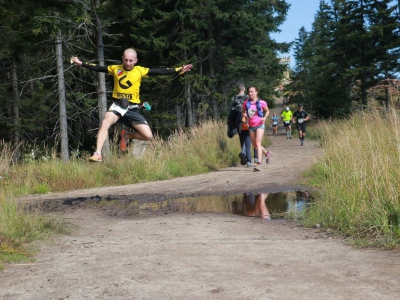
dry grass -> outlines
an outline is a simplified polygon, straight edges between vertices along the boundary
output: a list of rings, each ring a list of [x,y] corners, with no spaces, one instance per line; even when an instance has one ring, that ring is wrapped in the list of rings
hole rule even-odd
[[[12,153],[10,145],[4,145],[0,150],[0,155],[5,158],[2,161],[2,184],[4,188],[4,197],[9,198],[21,195],[72,190],[105,186],[121,185],[147,181],[162,180],[202,173],[237,164],[239,145],[237,136],[229,140],[226,134],[226,125],[221,122],[210,121],[193,128],[186,132],[174,132],[166,142],[157,136],[149,144],[142,158],[138,158],[130,154],[121,154],[115,145],[111,148],[111,153],[108,157],[104,157],[103,163],[88,163],[89,152],[80,157],[74,158],[67,162],[62,162],[52,150],[47,154],[36,157],[26,156],[24,164],[12,165]],[[133,152],[131,147],[129,153]]]
[[[366,238],[376,244],[382,244],[388,247],[393,247],[398,243],[400,236],[400,202],[399,198],[400,182],[400,119],[397,111],[393,110],[383,114],[376,111],[355,114],[350,119],[343,121],[324,122],[320,123],[318,129],[324,155],[320,162],[315,165],[309,175],[309,184],[318,188],[320,192],[319,200],[313,205],[307,220],[308,225],[322,223],[326,227],[338,229],[356,238]]]

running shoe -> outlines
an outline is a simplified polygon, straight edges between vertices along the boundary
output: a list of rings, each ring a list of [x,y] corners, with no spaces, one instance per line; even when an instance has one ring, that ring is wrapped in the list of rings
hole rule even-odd
[[[302,142],[304,141],[301,141],[301,145],[302,147],[304,143]]]
[[[121,138],[120,139],[120,144],[119,144],[121,152],[122,151],[126,151],[127,145],[126,130],[122,130],[120,133]]]
[[[255,163],[254,171],[261,171],[261,163],[257,163],[256,165]]]
[[[246,155],[242,152],[238,154],[240,155],[239,156],[241,165],[246,165],[247,161]]]
[[[271,153],[270,151],[267,151],[266,155],[265,153],[266,159],[266,163],[269,164],[270,163],[270,159]]]
[[[102,155],[98,153],[93,153],[95,154],[91,157],[89,159],[90,162],[102,162]]]
[[[250,162],[247,162],[247,168],[250,168],[255,166]]]

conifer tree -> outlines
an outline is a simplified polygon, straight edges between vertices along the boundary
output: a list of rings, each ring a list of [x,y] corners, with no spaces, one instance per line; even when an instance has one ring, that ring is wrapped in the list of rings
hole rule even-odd
[[[399,56],[398,26],[396,21],[395,6],[391,5],[389,0],[331,0],[331,2],[321,1],[320,8],[316,15],[312,30],[301,44],[297,44],[296,55],[302,58],[297,65],[297,76],[301,81],[301,66],[308,65],[308,71],[309,93],[313,99],[314,107],[316,114],[321,117],[340,117],[350,113],[351,104],[354,100],[358,101],[365,107],[367,103],[369,89],[381,79],[397,72],[397,63]],[[304,86],[300,91],[305,92]],[[303,55],[308,52],[308,56]]]

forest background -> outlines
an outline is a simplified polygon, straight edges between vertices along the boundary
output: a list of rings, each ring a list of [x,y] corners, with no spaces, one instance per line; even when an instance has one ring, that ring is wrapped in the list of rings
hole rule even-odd
[[[285,20],[290,5],[285,0],[204,0],[200,1],[184,0],[172,1],[113,0],[109,1],[93,0],[51,0],[36,2],[24,0],[17,3],[0,0],[1,45],[0,60],[2,71],[0,77],[0,139],[16,146],[15,157],[17,161],[32,149],[58,147],[62,161],[68,161],[71,155],[79,155],[83,150],[92,151],[99,123],[110,104],[111,80],[104,74],[92,72],[70,64],[70,57],[75,56],[88,63],[107,65],[120,63],[123,50],[131,46],[138,51],[139,65],[152,68],[180,66],[187,63],[195,65],[191,72],[182,76],[162,76],[145,79],[141,87],[141,100],[151,103],[152,109],[146,116],[153,131],[165,139],[172,131],[188,128],[210,119],[219,120],[226,118],[230,102],[238,82],[259,87],[262,98],[273,108],[275,100],[288,94],[294,102],[304,102],[306,109],[316,118],[342,118],[351,114],[355,102],[365,109],[372,99],[381,101],[385,107],[398,96],[399,46],[399,3],[387,0],[341,0],[321,1],[311,32],[300,28],[298,40],[294,41],[296,65],[291,74],[291,80],[282,91],[275,89],[282,84],[286,66],[280,63],[279,55],[288,51],[291,43],[278,43],[270,37]],[[121,129],[118,124],[113,129],[115,134]],[[111,139],[117,135],[110,132]],[[104,151],[110,146],[106,143]]]

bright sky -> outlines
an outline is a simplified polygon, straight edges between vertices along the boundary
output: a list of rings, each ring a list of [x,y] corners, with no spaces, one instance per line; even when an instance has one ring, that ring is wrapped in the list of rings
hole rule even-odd
[[[307,31],[311,31],[311,27],[314,20],[314,17],[319,7],[320,0],[286,0],[286,3],[291,4],[288,13],[286,20],[279,28],[282,32],[273,34],[270,36],[278,42],[289,42],[294,41],[298,36],[299,30],[303,25]],[[289,53],[282,54],[279,56],[290,56],[291,61],[290,64],[291,68],[293,68],[295,64],[293,54],[293,46]]]

